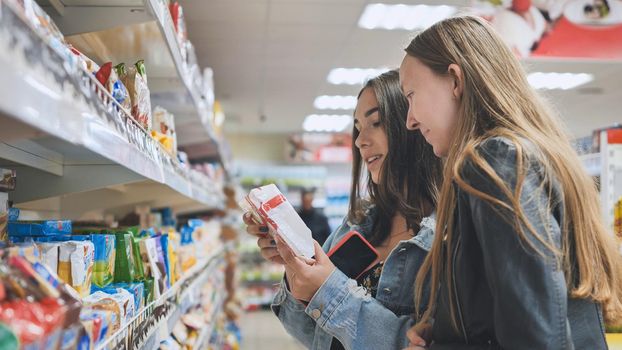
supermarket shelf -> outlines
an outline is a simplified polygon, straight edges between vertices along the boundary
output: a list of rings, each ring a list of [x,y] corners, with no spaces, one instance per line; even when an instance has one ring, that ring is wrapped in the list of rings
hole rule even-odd
[[[194,349],[203,349],[209,340],[214,331],[216,327],[216,322],[215,318],[222,310],[225,299],[224,297],[220,297],[219,301],[215,304],[216,306],[213,311],[209,318],[211,320],[210,324],[206,327],[203,328],[199,334],[195,343]]]
[[[136,324],[152,318],[153,311],[156,307],[165,305],[169,301],[171,306],[166,315],[148,329],[145,340],[140,342],[137,348],[142,349],[155,349],[163,336],[171,333],[172,327],[183,313],[181,305],[190,305],[191,301],[192,291],[197,290],[206,281],[209,276],[222,261],[223,249],[221,248],[209,257],[199,262],[188,271],[181,280],[180,280],[157,299],[148,305],[122,328],[97,347],[96,350],[102,350],[112,348],[116,348],[122,344],[126,344],[129,340],[133,339],[132,331],[137,328]]]
[[[114,100],[92,75],[78,67],[31,28],[23,18],[7,2],[3,2],[0,29],[0,91],[4,98],[0,102],[0,122],[8,127],[0,130],[2,166],[19,168],[21,178],[32,176],[34,183],[44,185],[48,192],[35,191],[32,186],[21,186],[12,194],[13,200],[17,203],[95,189],[118,184],[138,182],[146,180],[165,185],[181,195],[208,206],[222,206],[213,200],[220,187],[201,174],[181,167],[176,159],[167,154]],[[97,176],[105,171],[107,176]]]
[[[192,79],[193,74],[183,58],[182,53],[168,8],[163,0],[121,0],[112,2],[106,1],[76,0],[60,0],[63,4],[63,14],[50,8],[48,11],[59,27],[67,36],[67,41],[95,60],[101,62],[107,61],[132,63],[141,57],[146,62],[152,105],[161,105],[174,114],[176,118],[176,130],[180,145],[208,140],[216,146],[223,168],[228,171],[228,159],[223,155],[220,138],[215,135],[211,123],[213,112],[202,95],[200,83]],[[118,18],[123,18],[126,22],[120,22]]]

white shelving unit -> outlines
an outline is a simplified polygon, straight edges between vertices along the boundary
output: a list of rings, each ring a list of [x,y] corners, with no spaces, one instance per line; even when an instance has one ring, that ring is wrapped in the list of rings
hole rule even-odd
[[[63,211],[69,218],[80,217],[85,211],[107,207],[99,201],[102,189],[113,189],[117,196],[109,201],[109,206],[127,206],[140,202],[174,202],[180,207],[200,205],[209,208],[222,208],[224,199],[221,186],[200,173],[184,168],[123,110],[93,76],[63,55],[47,40],[39,34],[9,1],[1,3],[0,45],[0,93],[3,97],[0,101],[0,166],[18,170],[20,185],[10,198],[18,204],[59,196],[66,207],[80,200],[71,200],[74,195],[84,201],[74,212]],[[176,63],[178,77],[184,77],[182,68]],[[159,27],[172,31],[173,27],[157,22]],[[95,194],[94,198],[85,197],[84,192]],[[157,2],[151,1],[146,4],[155,8]],[[196,115],[202,110],[197,103]],[[174,45],[165,52],[174,52]],[[186,91],[193,91],[186,84]]]
[[[590,175],[600,177],[600,192],[601,206],[603,218],[611,230],[614,220],[614,205],[622,196],[622,144],[609,143],[608,130],[604,130],[600,132],[600,152],[581,156],[584,165]]]
[[[200,261],[185,274],[183,278],[158,298],[148,305],[123,327],[99,345],[96,350],[112,349],[132,342],[138,334],[134,334],[140,327],[141,323],[147,323],[146,333],[138,344],[137,349],[156,349],[161,340],[170,334],[174,326],[183,314],[198,303],[197,293],[208,278],[223,262],[223,250],[219,249],[207,258]],[[167,303],[171,306],[168,310],[159,320],[155,320],[153,313],[156,308],[162,306]],[[225,298],[216,299],[218,303],[214,309],[218,310],[224,299]]]

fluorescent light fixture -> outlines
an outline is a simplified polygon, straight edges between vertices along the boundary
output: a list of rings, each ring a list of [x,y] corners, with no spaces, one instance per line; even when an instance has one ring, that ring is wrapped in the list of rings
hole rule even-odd
[[[361,68],[335,68],[330,71],[328,76],[327,81],[332,84],[337,85],[345,84],[346,85],[360,85],[369,79],[377,76],[389,70],[388,68],[367,69]]]
[[[527,78],[530,85],[536,89],[544,89],[549,90],[558,89],[565,90],[572,89],[590,82],[594,79],[593,75],[585,73],[575,73],[536,72],[529,74]]]
[[[303,123],[303,129],[308,132],[340,132],[345,130],[352,121],[352,116],[348,115],[320,115],[314,114],[306,117]]]
[[[457,11],[456,7],[444,5],[439,6],[419,5],[409,5],[399,4],[391,5],[379,3],[368,4],[360,18],[358,23],[359,27],[367,29],[406,30],[425,29],[437,22],[454,15]]]
[[[347,110],[351,110],[355,109],[357,102],[357,96],[345,96],[337,95],[331,96],[327,95],[323,95],[317,97],[314,102],[314,107],[317,109],[323,109],[336,110],[340,109]]]

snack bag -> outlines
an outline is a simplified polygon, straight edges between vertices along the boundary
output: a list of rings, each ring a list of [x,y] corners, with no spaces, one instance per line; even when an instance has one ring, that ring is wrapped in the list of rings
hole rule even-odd
[[[39,250],[34,243],[30,242],[31,243],[23,243],[7,248],[8,253],[8,257],[18,256],[23,257],[31,263],[41,262],[41,258]]]
[[[86,241],[71,241],[60,244],[59,257],[58,274],[60,278],[75,289],[83,299],[90,294],[94,259],[94,246],[92,242]]]
[[[99,234],[94,234],[90,237],[94,246],[94,266],[92,278],[93,284],[102,287],[112,283],[115,273],[115,257],[116,253],[115,248],[115,235]]]
[[[49,267],[54,273],[58,273],[58,263],[60,243],[37,243],[39,250],[41,258],[42,263]]]
[[[143,263],[145,275],[154,278],[154,298],[158,298],[161,294],[164,287],[164,283],[163,279],[164,277],[160,272],[160,270],[157,264],[158,260],[158,254],[156,245],[155,238],[146,238],[140,242],[140,246],[141,256]]]
[[[99,291],[90,295],[83,299],[84,306],[81,315],[87,315],[93,312],[93,310],[104,311],[109,313],[109,335],[114,333],[121,327],[122,319],[122,307],[117,300],[115,300],[110,294]]]
[[[84,69],[90,73],[94,73],[98,71],[99,71],[100,67],[92,60],[82,53],[77,49],[74,47],[70,45],[69,47],[72,53],[77,56],[79,61]]]
[[[129,92],[132,105],[131,110],[131,114],[134,119],[148,131],[151,128],[152,120],[150,95],[148,87],[145,68],[143,60],[139,60],[135,65],[126,69],[124,64],[117,65],[118,69],[121,73],[120,78]]]
[[[311,258],[314,254],[314,244],[310,229],[305,224],[287,199],[282,194],[274,184],[271,184],[250,190],[250,192],[240,204],[243,209],[252,213],[254,218],[260,222],[264,222],[270,227],[271,231],[279,234],[296,254]]]
[[[131,102],[128,90],[118,77],[117,70],[112,68],[112,62],[108,62],[101,66],[101,67],[96,74],[96,77],[101,84],[108,90],[116,101],[129,113],[131,110]]]
[[[120,282],[132,282],[135,278],[135,271],[136,265],[134,261],[133,244],[132,235],[129,233],[116,233],[117,246],[116,249],[116,263],[114,279],[115,283]]]
[[[162,237],[158,235],[154,237],[156,245],[157,253],[157,260],[156,264],[158,267],[161,276],[163,276],[164,288],[163,290],[169,289],[171,285],[170,280],[168,274],[168,270],[166,266],[165,252],[162,246]]]
[[[177,149],[177,137],[175,132],[174,115],[169,112],[165,109],[157,105],[153,111],[152,132],[152,136],[161,143],[164,147],[171,155],[175,156]]]

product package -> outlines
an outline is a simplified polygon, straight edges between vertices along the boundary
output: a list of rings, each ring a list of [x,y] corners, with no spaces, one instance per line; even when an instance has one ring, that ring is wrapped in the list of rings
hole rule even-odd
[[[314,245],[311,230],[307,227],[291,204],[282,194],[274,184],[270,184],[252,190],[239,205],[246,211],[251,212],[257,222],[267,224],[271,230],[271,233],[277,233],[289,246],[293,250],[295,254],[310,258],[314,255]]]
[[[41,258],[42,263],[49,267],[54,273],[58,274],[58,266],[59,250],[61,243],[59,242],[54,242],[50,243],[37,243],[39,250]]]
[[[58,274],[60,278],[75,289],[82,298],[87,297],[90,293],[94,260],[94,246],[92,242],[88,241],[71,241],[63,242],[60,246],[59,255]]]
[[[121,80],[127,89],[129,93],[132,105],[131,110],[131,116],[149,132],[152,122],[151,105],[149,89],[147,83],[147,79],[145,67],[143,60],[139,60],[135,65],[126,69],[125,65],[122,63],[116,66],[117,71]]]
[[[135,280],[135,274],[136,264],[134,260],[133,245],[132,235],[129,233],[116,233],[115,235],[117,243],[116,250],[116,262],[114,279],[115,283],[120,282],[131,282]]]
[[[122,309],[122,305],[109,294],[99,291],[98,291],[83,299],[83,309],[81,313],[81,319],[93,313],[93,311],[105,311],[106,319],[104,320],[109,326],[108,332],[111,334],[115,333],[121,326],[125,316]]]
[[[171,285],[168,273],[167,265],[165,257],[166,256],[162,245],[162,236],[158,235],[154,237],[156,243],[157,255],[157,260],[156,264],[159,270],[160,274],[163,278],[164,289],[162,291],[169,289]]]
[[[110,92],[114,99],[129,113],[131,112],[131,101],[128,90],[119,78],[115,68],[113,70],[112,62],[108,62],[103,64],[96,74],[96,77],[101,84]]]
[[[163,279],[164,279],[157,264],[158,262],[158,254],[157,249],[156,242],[155,238],[147,238],[140,241],[140,246],[141,256],[143,264],[145,277],[146,276],[154,278],[154,298],[158,298],[165,287]]]
[[[176,157],[177,145],[177,137],[175,132],[174,115],[169,112],[165,109],[159,106],[156,106],[153,111],[152,136],[161,143],[166,150],[173,156]]]
[[[13,257],[17,256],[22,257],[29,261],[31,263],[35,263],[41,261],[40,251],[33,242],[20,243],[6,249],[9,257]]]
[[[115,236],[106,234],[92,234],[91,239],[94,246],[94,265],[92,279],[92,283],[100,287],[102,287],[112,283],[115,275],[115,257],[116,253],[115,246]]]
[[[57,221],[51,220],[49,221],[9,221],[8,226],[8,234],[12,236],[36,236],[59,235],[65,234],[66,235],[71,234],[72,230],[72,222],[68,220]]]

